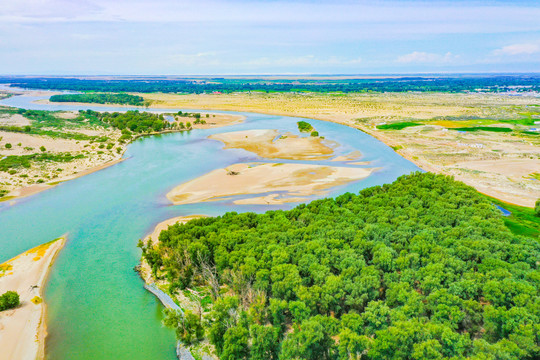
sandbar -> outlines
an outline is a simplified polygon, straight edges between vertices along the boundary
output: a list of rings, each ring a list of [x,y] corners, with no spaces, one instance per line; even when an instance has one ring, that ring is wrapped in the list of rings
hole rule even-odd
[[[46,333],[46,328],[44,318],[45,307],[42,301],[42,291],[50,267],[55,257],[66,241],[63,237],[48,243],[38,246],[19,255],[7,261],[0,265],[0,294],[10,291],[16,291],[20,297],[20,307],[0,312],[0,341],[1,357],[7,359],[31,360],[44,358],[44,341]]]
[[[225,148],[240,148],[254,153],[263,158],[274,159],[278,158],[282,159],[297,160],[318,160],[330,158],[334,152],[329,141],[325,141],[319,137],[301,137],[291,133],[281,134],[276,130],[263,129],[261,130],[250,130],[215,134],[208,137],[211,139],[218,140],[225,143]]]
[[[307,196],[325,194],[328,189],[354,181],[360,180],[370,175],[375,169],[352,167],[339,167],[319,165],[288,163],[283,164],[275,163],[242,163],[232,165],[223,169],[218,169],[176,187],[167,194],[167,198],[176,205],[219,200],[234,196],[240,198],[234,200],[234,204],[280,204],[288,202],[305,201]]]

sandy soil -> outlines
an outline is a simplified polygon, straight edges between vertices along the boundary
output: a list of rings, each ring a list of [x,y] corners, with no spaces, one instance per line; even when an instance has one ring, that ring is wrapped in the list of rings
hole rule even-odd
[[[0,269],[5,269],[6,271],[0,271],[0,295],[9,290],[16,291],[20,296],[21,305],[17,308],[0,312],[0,350],[2,359],[32,360],[44,358],[44,343],[46,332],[44,317],[45,306],[41,299],[43,287],[50,267],[56,255],[65,243],[65,239],[61,238],[52,242],[38,246],[0,265]]]
[[[354,161],[359,159],[363,156],[362,155],[360,151],[354,151],[350,153],[345,155],[338,156],[332,159],[331,161],[336,161],[343,162]],[[358,162],[354,164],[358,164],[363,165],[369,163],[367,162]]]
[[[508,202],[524,206],[533,207],[536,199],[540,198],[540,182],[528,176],[534,173],[540,173],[540,139],[516,136],[508,133],[474,132],[461,133],[456,131],[446,130],[440,126],[425,125],[408,128],[400,131],[378,132],[384,136],[391,136],[394,143],[403,146],[399,153],[415,162],[426,170],[449,175],[474,187],[481,192]]]
[[[497,166],[491,172],[489,164],[480,173],[466,168],[458,169],[453,165],[464,161],[510,161],[528,159],[537,161],[540,157],[540,142],[531,137],[525,138],[508,134],[479,132],[464,134],[450,131],[443,133],[441,125],[437,131],[426,131],[426,126],[407,128],[401,131],[386,131],[376,129],[377,124],[401,121],[433,121],[433,128],[441,124],[447,127],[468,126],[474,125],[476,120],[471,121],[467,119],[486,119],[491,124],[499,125],[496,120],[521,118],[521,114],[531,110],[528,105],[540,105],[540,99],[532,97],[517,97],[492,94],[393,93],[379,94],[289,94],[236,93],[232,94],[195,94],[187,95],[165,94],[138,94],[154,101],[152,106],[158,107],[212,109],[253,112],[311,118],[335,122],[358,128],[395,148],[398,153],[425,170],[453,176],[487,194],[511,203],[532,207],[540,194],[540,181],[522,177],[519,181],[512,175],[516,167],[508,168]],[[483,149],[458,145],[458,141],[470,144],[483,143]],[[531,164],[521,163],[518,173],[526,172]],[[455,125],[447,119],[464,119]]]
[[[11,192],[4,198],[0,198],[0,201],[4,201],[9,200],[13,205],[17,199],[32,195],[51,188],[63,182],[75,179],[106,168],[116,164],[125,160],[124,158],[120,158],[103,164],[90,168],[84,170],[67,176],[58,178],[53,182],[42,184],[36,184],[16,189]]]
[[[52,152],[82,152],[89,143],[89,141],[77,141],[66,139],[53,138],[46,136],[41,136],[10,132],[0,131],[0,150],[0,155],[8,156],[11,155],[19,155],[32,154],[40,151],[40,147],[43,146],[48,150]],[[12,145],[12,149],[6,149],[4,145],[8,143]],[[29,147],[33,150],[24,149]]]
[[[20,114],[11,114],[10,116],[0,115],[0,125],[5,126],[23,126],[30,125],[31,123],[32,122]]]
[[[287,202],[305,201],[307,196],[324,194],[328,189],[367,177],[374,169],[346,167],[338,167],[304,164],[297,164],[244,163],[232,165],[224,169],[218,169],[191,181],[185,183],[176,187],[167,194],[167,198],[175,204],[187,204],[205,201],[222,200],[232,196],[249,195],[233,201],[238,204],[246,203],[255,204],[279,204]],[[261,195],[254,199],[251,195]]]
[[[190,121],[194,129],[205,129],[218,127],[229,126],[241,123],[247,118],[244,116],[239,115],[221,114],[211,114],[208,118],[203,115],[201,119],[205,121],[205,124],[193,124],[194,118],[176,117],[177,121],[185,122]]]
[[[330,158],[334,152],[332,148],[328,146],[331,142],[326,142],[318,137],[300,137],[291,133],[281,134],[276,130],[248,130],[244,131],[232,132],[216,134],[209,136],[210,139],[218,140],[224,142],[226,148],[240,148],[254,153],[261,157],[274,159],[278,158],[282,159],[303,160],[317,160]],[[337,145],[332,143],[333,146]]]

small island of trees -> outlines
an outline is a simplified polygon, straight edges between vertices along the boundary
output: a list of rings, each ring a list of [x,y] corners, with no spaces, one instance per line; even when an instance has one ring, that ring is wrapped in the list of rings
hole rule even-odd
[[[82,94],[64,94],[51,96],[49,100],[52,102],[74,102],[87,103],[110,104],[119,104],[139,106],[148,106],[150,103],[140,96],[121,93],[86,93]]]

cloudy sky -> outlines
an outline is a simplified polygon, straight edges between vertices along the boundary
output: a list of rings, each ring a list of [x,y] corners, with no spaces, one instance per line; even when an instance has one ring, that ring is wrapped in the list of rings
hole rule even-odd
[[[446,1],[328,0],[54,0],[0,0],[0,74],[224,74],[348,74],[456,72],[540,72],[540,0],[460,0]]]

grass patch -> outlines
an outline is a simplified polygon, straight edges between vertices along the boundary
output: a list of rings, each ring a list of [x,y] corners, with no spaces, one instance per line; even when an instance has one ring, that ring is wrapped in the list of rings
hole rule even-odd
[[[442,126],[448,128],[454,128],[465,127],[469,126],[470,127],[480,125],[488,125],[493,124],[499,121],[489,120],[479,119],[477,120],[446,120],[428,121],[424,124],[429,125],[437,125]]]
[[[481,126],[477,126],[475,127],[468,127],[450,128],[451,130],[464,131],[472,132],[479,131],[499,132],[504,133],[508,133],[513,131],[512,129],[505,127],[495,127]]]
[[[382,130],[401,130],[408,127],[419,126],[424,124],[412,122],[396,122],[396,123],[377,125],[376,128]]]
[[[511,232],[517,235],[522,235],[536,238],[540,238],[540,217],[535,216],[534,209],[517,205],[507,203],[497,199],[484,195],[493,203],[511,212],[511,216],[504,217],[505,224]]]
[[[29,155],[16,155],[8,156],[0,160],[0,171],[9,171],[10,169],[21,168],[30,168],[32,163],[37,162],[69,162],[73,160],[78,159],[84,158],[84,155],[80,154],[76,155],[72,155],[71,153],[61,153],[57,154],[41,153],[36,153]]]

